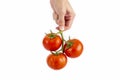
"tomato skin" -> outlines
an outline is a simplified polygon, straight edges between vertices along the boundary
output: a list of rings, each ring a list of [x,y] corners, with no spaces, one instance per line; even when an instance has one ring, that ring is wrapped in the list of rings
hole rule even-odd
[[[61,44],[62,44],[62,40],[60,36],[56,34],[52,33],[51,34],[47,34],[43,39],[43,44],[44,48],[50,51],[54,51],[60,48]],[[53,35],[55,36],[51,38],[51,35]]]
[[[81,41],[77,39],[71,39],[66,42],[74,43],[71,45],[73,46],[67,47],[69,45],[65,44],[64,49],[65,54],[69,57],[71,58],[75,58],[80,56],[82,53],[83,49],[83,45]]]
[[[49,67],[55,70],[59,70],[65,67],[67,63],[67,58],[65,54],[61,53],[57,55],[55,54],[49,54],[47,58],[47,63]]]

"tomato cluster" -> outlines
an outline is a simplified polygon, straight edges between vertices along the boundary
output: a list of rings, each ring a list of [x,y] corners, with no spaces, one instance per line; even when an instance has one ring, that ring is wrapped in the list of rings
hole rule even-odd
[[[50,51],[50,53],[47,58],[46,61],[49,67],[55,70],[58,70],[64,68],[66,65],[68,60],[67,57],[72,58],[76,58],[80,56],[82,54],[83,50],[83,46],[82,42],[78,39],[72,39],[68,38],[70,39],[66,41],[63,36],[63,31],[60,31],[56,33],[53,33],[51,30],[51,32],[45,35],[43,39],[43,42],[42,42],[45,49],[49,51]]]

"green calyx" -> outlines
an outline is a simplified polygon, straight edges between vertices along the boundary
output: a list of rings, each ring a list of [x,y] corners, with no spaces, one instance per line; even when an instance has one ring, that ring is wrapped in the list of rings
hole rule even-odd
[[[59,51],[51,51],[52,54],[58,56],[61,52],[61,50],[57,50]]]
[[[56,37],[56,33],[53,33],[51,29],[50,32],[51,33],[44,33],[51,39],[52,39]]]
[[[56,37],[56,34],[52,33],[50,33],[49,38],[52,39]]]
[[[67,43],[66,41],[66,47],[67,49],[71,47],[72,47],[73,43],[73,42],[68,41]]]

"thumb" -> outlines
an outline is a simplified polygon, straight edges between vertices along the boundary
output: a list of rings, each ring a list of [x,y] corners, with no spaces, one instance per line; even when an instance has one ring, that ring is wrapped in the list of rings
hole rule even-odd
[[[60,14],[59,16],[58,14],[58,25],[60,26],[64,26],[65,24],[64,14]]]

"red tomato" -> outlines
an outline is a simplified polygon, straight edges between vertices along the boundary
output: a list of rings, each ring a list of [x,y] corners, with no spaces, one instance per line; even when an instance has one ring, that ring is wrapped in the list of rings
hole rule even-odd
[[[67,63],[67,58],[65,54],[61,53],[59,54],[55,55],[57,54],[50,54],[47,58],[47,63],[49,67],[55,70],[58,70],[64,68]]]
[[[67,56],[71,58],[75,58],[81,55],[83,50],[83,46],[82,42],[77,39],[71,39],[66,42],[64,47],[64,51]]]
[[[49,33],[51,34],[48,34],[44,37],[43,42],[43,44],[44,48],[50,51],[54,51],[60,48],[61,44],[62,44],[62,40],[60,36],[54,33]]]

